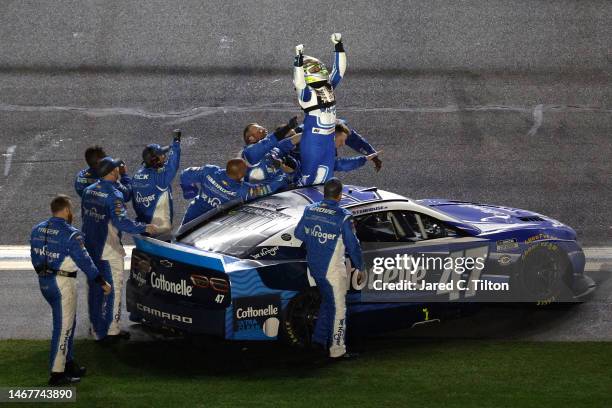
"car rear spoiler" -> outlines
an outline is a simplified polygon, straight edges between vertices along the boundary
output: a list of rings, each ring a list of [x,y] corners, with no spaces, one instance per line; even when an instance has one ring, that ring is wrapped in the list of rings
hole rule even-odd
[[[134,239],[137,249],[150,254],[174,260],[180,262],[224,272],[226,271],[226,266],[225,257],[220,254],[203,250],[190,246],[185,245],[178,243],[170,243],[149,237],[139,236],[135,236]]]

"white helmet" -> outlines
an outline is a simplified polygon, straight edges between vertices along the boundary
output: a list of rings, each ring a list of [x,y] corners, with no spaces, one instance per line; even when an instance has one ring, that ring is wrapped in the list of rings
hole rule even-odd
[[[305,80],[307,84],[317,83],[323,81],[329,81],[329,73],[325,65],[319,60],[313,57],[309,56],[304,56],[303,63],[303,68],[305,76]]]

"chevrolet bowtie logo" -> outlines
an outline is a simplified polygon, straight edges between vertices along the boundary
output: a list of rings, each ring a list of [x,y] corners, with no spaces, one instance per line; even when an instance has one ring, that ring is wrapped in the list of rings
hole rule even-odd
[[[172,262],[165,259],[164,259],[160,261],[160,264],[163,266],[168,267],[172,267],[173,265],[173,263]]]

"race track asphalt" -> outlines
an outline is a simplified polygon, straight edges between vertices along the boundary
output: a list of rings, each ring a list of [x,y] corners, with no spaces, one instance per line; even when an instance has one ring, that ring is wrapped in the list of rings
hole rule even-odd
[[[341,177],[347,182],[386,189],[415,198],[443,197],[512,206],[541,212],[574,227],[584,245],[609,246],[612,240],[609,204],[612,199],[612,57],[612,4],[607,1],[384,1],[308,2],[271,0],[263,3],[234,1],[136,2],[98,1],[8,1],[0,3],[0,169],[1,245],[26,244],[31,226],[47,216],[47,201],[58,192],[76,195],[71,184],[77,171],[84,166],[83,150],[96,142],[127,162],[131,172],[139,165],[141,148],[149,142],[169,142],[171,129],[181,127],[184,135],[182,167],[211,163],[221,165],[240,150],[243,125],[256,120],[270,129],[299,113],[290,77],[294,45],[304,42],[307,53],[328,60],[332,48],[327,37],[333,32],[343,32],[350,66],[337,93],[339,114],[384,152],[381,174],[368,167]],[[44,304],[24,272],[1,272],[3,298],[10,288],[27,286],[10,310],[26,305],[24,319],[37,316]],[[611,300],[605,295],[590,327],[606,323]],[[181,218],[187,205],[175,187],[176,220]],[[582,323],[571,324],[576,338],[587,329]],[[590,336],[596,339],[610,337],[609,328]],[[22,323],[23,336],[34,335]]]

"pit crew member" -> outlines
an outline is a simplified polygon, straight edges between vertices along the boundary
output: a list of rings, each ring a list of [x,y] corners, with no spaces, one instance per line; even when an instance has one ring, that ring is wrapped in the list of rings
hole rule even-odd
[[[82,270],[93,284],[97,285],[105,296],[111,292],[111,286],[102,278],[84,246],[83,237],[79,230],[71,225],[73,218],[72,202],[66,195],[58,195],[50,202],[52,217],[36,225],[32,230],[30,242],[31,248],[31,260],[38,277],[41,292],[52,309],[53,324],[49,368],[51,373],[48,385],[57,386],[79,382],[86,372],[86,368],[79,366],[74,359],[73,342],[76,319],[76,306],[77,302],[76,279],[77,268]]]
[[[143,166],[133,175],[132,188],[133,198],[132,202],[137,216],[135,221],[156,224],[159,236],[167,235],[172,230],[173,206],[172,188],[171,184],[179,168],[181,149],[181,134],[180,130],[175,130],[172,146],[162,146],[158,144],[148,144],[142,152]]]
[[[225,203],[235,200],[247,201],[262,196],[270,194],[287,185],[287,179],[286,175],[280,175],[270,182],[255,184],[243,181],[249,167],[244,159],[236,158],[228,161],[225,169],[212,165],[208,165],[200,167],[191,167],[184,170],[181,174],[181,187],[185,199],[193,199],[188,208],[182,222],[184,224],[213,209]]]
[[[85,154],[86,161],[89,167],[79,171],[75,179],[75,189],[80,198],[82,197],[84,189],[98,181],[99,177],[96,169],[100,160],[108,155],[106,153],[102,147],[95,145],[86,149]],[[124,194],[124,198],[127,203],[131,198],[131,179],[127,172],[127,167],[123,163],[120,169],[121,177],[116,187]]]
[[[106,156],[99,163],[97,171],[101,179],[85,189],[82,199],[83,232],[85,236],[85,245],[87,249],[103,278],[113,286],[113,292],[105,298],[97,285],[89,285],[89,314],[93,337],[97,340],[103,340],[112,341],[120,338],[129,339],[129,333],[120,330],[121,303],[123,283],[124,261],[125,253],[121,240],[122,232],[134,234],[140,234],[146,232],[154,236],[157,232],[156,225],[136,222],[128,218],[123,194],[116,188],[116,183],[120,176],[119,168],[122,162]]]
[[[333,176],[335,159],[334,132],[336,121],[336,102],[334,91],[344,75],[346,68],[346,57],[340,33],[335,33],[330,37],[335,49],[333,70],[330,74],[324,64],[316,58],[303,55],[304,48],[301,44],[295,47],[296,55],[294,63],[294,75],[293,82],[298,95],[298,102],[305,114],[303,131],[301,140],[302,176],[302,184],[307,185],[322,183]]]
[[[298,125],[297,117],[293,117],[288,124],[278,128],[272,133],[268,133],[268,130],[257,123],[250,123],[244,128],[243,135],[243,139],[245,144],[240,155],[246,161],[249,166],[253,166],[260,162],[264,157],[268,153],[274,148],[278,148],[282,151],[289,152],[300,140],[300,136],[297,136],[294,130]]]
[[[309,270],[316,283],[322,299],[312,341],[329,349],[329,356],[333,358],[344,357],[351,357],[347,354],[345,344],[346,322],[346,295],[349,283],[349,278],[345,264],[345,252],[349,255],[353,267],[363,271],[363,262],[360,244],[355,234],[351,213],[338,205],[342,197],[342,183],[336,178],[332,178],[324,184],[324,201],[307,206],[301,219],[295,229],[295,237],[303,241],[307,253],[306,258]]]

